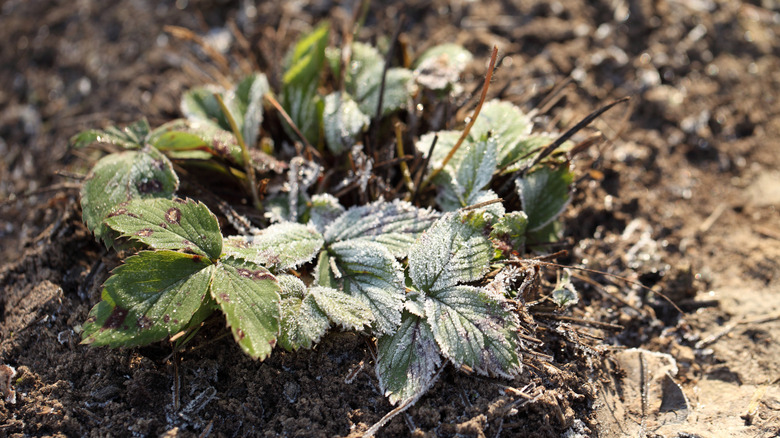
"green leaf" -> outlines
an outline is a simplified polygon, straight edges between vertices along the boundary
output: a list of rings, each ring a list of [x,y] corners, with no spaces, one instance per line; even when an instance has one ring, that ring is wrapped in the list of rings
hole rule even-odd
[[[326,287],[334,288],[338,286],[334,269],[341,277],[341,274],[335,264],[335,259],[329,256],[327,251],[320,252],[314,274],[315,278],[315,284]]]
[[[281,103],[293,121],[310,143],[317,143],[324,106],[321,99],[317,93],[320,75],[325,59],[325,48],[327,44],[329,32],[329,23],[325,22],[309,34],[303,37],[288,54],[285,59],[285,73],[283,77],[283,82]],[[295,135],[291,128],[285,123],[285,128],[290,136]]]
[[[150,128],[147,120],[144,118],[124,128],[119,128],[115,126],[111,126],[103,130],[92,130],[84,131],[72,137],[70,141],[73,147],[78,148],[82,148],[97,142],[117,145],[126,149],[139,149],[145,146],[148,137],[150,133]]]
[[[441,218],[416,241],[409,251],[409,274],[417,289],[431,293],[449,288],[459,283],[471,282],[480,279],[488,269],[488,264],[494,254],[493,247],[481,228],[473,226],[463,214],[451,213]]]
[[[221,94],[225,92],[224,88],[214,85],[205,86],[192,88],[183,95],[180,105],[181,113],[189,120],[195,122],[200,122],[201,125],[210,125],[211,129],[218,128],[224,130],[231,130],[230,125],[217,100],[214,95]]]
[[[376,321],[376,329],[379,333],[386,334],[394,332],[400,322],[404,296],[404,289],[402,268],[393,255],[383,246],[375,242],[350,240],[331,244],[328,251],[333,261],[328,260],[336,281],[341,282],[343,291],[359,299],[370,308]],[[323,277],[322,271],[318,268],[320,284]]]
[[[579,300],[578,294],[571,280],[571,270],[567,269],[563,269],[563,273],[557,283],[555,288],[551,294],[550,298],[558,307],[565,308],[576,304]]]
[[[487,192],[482,189],[489,184],[496,166],[496,144],[494,140],[489,139],[475,143],[468,144],[461,161],[457,163],[457,169],[454,173],[449,165],[445,168],[446,176],[442,181],[441,188],[437,201],[445,210],[452,210],[476,204],[485,200]]]
[[[410,98],[412,93],[410,85],[412,76],[411,71],[403,68],[396,67],[387,70],[383,95],[381,115],[386,115],[406,106]],[[360,110],[364,113],[372,115],[376,114],[377,107],[379,103],[382,70],[379,70],[378,76],[371,76],[358,79],[355,94],[355,98],[358,103]]]
[[[333,92],[325,97],[324,104],[323,124],[326,142],[332,153],[338,155],[350,149],[359,140],[358,136],[367,127],[370,122],[370,118],[359,109],[357,104],[348,94],[340,92]]]
[[[316,194],[311,197],[309,212],[309,224],[315,227],[318,232],[323,233],[327,225],[343,214],[345,210],[336,197],[329,194]]]
[[[434,139],[437,135],[438,138],[428,165],[430,169],[440,167],[444,159],[457,142],[461,134],[459,131],[451,131],[446,131],[430,132],[423,135],[420,138],[415,144],[416,149],[422,154],[427,156]],[[453,166],[458,163],[465,153],[465,148],[460,147],[448,164],[448,166]]]
[[[158,198],[138,199],[120,205],[118,209],[109,214],[105,222],[108,226],[117,231],[123,236],[142,242],[155,249],[185,250],[208,257],[213,260],[219,259],[222,249],[222,237],[217,219],[205,205],[190,199],[185,200],[178,198],[173,200]]]
[[[259,129],[263,119],[263,101],[264,97],[270,90],[270,86],[265,75],[261,73],[252,73],[242,80],[229,95],[228,101],[232,104],[228,108],[236,108],[232,112],[234,118],[239,125],[239,129],[247,146],[252,147],[257,144]]]
[[[325,228],[324,239],[328,243],[348,241],[370,241],[382,244],[396,257],[403,257],[414,240],[437,219],[438,214],[430,209],[420,209],[405,201],[397,200],[390,202],[380,200],[370,204],[351,208]]]
[[[324,287],[312,287],[309,291],[308,297],[312,297],[318,306],[327,316],[333,323],[349,330],[359,330],[366,326],[370,325],[374,320],[373,314],[370,308],[362,301],[335,289]]]
[[[430,294],[425,306],[427,320],[430,324],[434,336],[443,354],[457,366],[466,365],[481,374],[495,374],[511,378],[520,370],[521,364],[517,352],[519,345],[516,333],[517,319],[515,315],[504,307],[502,302],[488,296],[480,289],[469,286],[456,286]]]
[[[546,166],[540,167],[522,178],[518,178],[515,182],[517,187],[523,210],[528,215],[528,227],[531,232],[540,230],[560,215],[571,200],[571,185],[573,181],[574,173],[569,171],[568,164],[555,169]]]
[[[235,340],[247,354],[254,358],[265,359],[271,352],[275,344],[279,330],[280,308],[279,284],[274,276],[266,269],[250,262],[232,258],[224,258],[216,265],[211,286],[211,294],[225,314],[228,325],[231,329]]]
[[[124,264],[116,268],[104,285],[103,300],[93,308],[84,326],[83,343],[95,345],[107,345],[111,347],[144,345],[161,340],[185,328],[199,309],[209,302],[208,291],[214,266],[202,257],[170,251],[143,251],[125,260]]]
[[[289,222],[285,222],[270,226],[254,236],[232,236],[224,240],[225,251],[227,255],[241,258],[274,270],[278,272],[293,268],[310,261],[316,256],[323,244],[322,236],[313,228],[305,225]]]
[[[279,277],[282,298],[281,303],[281,312],[279,344],[288,351],[292,351],[302,348],[309,348],[325,334],[330,325],[328,318],[317,305],[313,298],[306,295],[306,288],[302,281],[290,275],[283,275]]]
[[[83,219],[90,231],[107,246],[111,245],[115,236],[103,222],[107,215],[113,211],[118,204],[137,198],[170,198],[177,189],[179,181],[169,160],[157,150],[149,147],[139,151],[127,151],[106,156],[97,162],[87,177],[81,189],[81,202]]]
[[[530,135],[533,125],[531,119],[516,106],[508,102],[497,100],[491,100],[483,105],[480,113],[470,131],[469,136],[474,141],[483,140],[489,136],[497,142],[497,149],[498,157],[497,161],[498,167],[502,167],[509,163],[518,159],[530,151],[529,146],[525,141]]]
[[[377,358],[376,371],[380,388],[393,404],[419,396],[432,386],[435,381],[435,371],[441,364],[441,358],[431,330],[426,322],[420,318],[409,313],[404,313],[400,327],[393,335],[380,336],[377,341]]]
[[[332,322],[348,329],[356,330],[368,325],[374,320],[369,308],[359,300],[344,293],[331,288],[316,286],[306,291],[303,282],[292,276],[281,276],[280,283],[282,290],[282,309],[281,332],[279,338],[280,345],[290,351],[300,348],[311,348],[312,344],[318,341],[330,327]]]
[[[416,62],[414,74],[416,81],[423,86],[432,90],[445,90],[457,83],[464,68],[473,58],[472,54],[460,45],[450,43],[436,46],[429,49],[421,55]]]
[[[527,215],[523,212],[510,212],[502,217],[494,224],[489,237],[503,254],[507,255],[513,251],[520,253],[524,252],[528,222]]]

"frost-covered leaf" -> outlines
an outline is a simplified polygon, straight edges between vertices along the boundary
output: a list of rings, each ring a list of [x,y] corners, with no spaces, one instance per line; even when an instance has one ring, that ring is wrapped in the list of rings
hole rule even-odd
[[[418,236],[436,220],[438,214],[429,209],[420,209],[405,201],[397,200],[390,202],[380,200],[371,204],[351,208],[325,228],[324,239],[328,243],[348,241],[371,241],[383,244],[394,256],[403,257],[410,246]]]
[[[225,314],[235,340],[247,354],[254,358],[264,359],[270,354],[275,344],[279,330],[280,306],[279,285],[275,277],[266,269],[250,262],[232,258],[224,258],[215,266],[211,289],[211,294]]]
[[[190,199],[174,199],[153,198],[149,199],[136,199],[127,203],[120,204],[120,207],[109,214],[105,222],[109,227],[119,232],[123,236],[142,242],[155,249],[185,250],[206,256],[213,260],[220,256],[222,248],[222,237],[217,219],[204,204]]]
[[[326,142],[332,153],[338,155],[350,149],[357,142],[359,134],[367,127],[370,122],[370,118],[361,111],[357,104],[348,94],[340,92],[333,92],[325,97],[324,104],[323,124]]]
[[[319,253],[317,265],[315,267],[314,278],[315,276],[315,284],[326,287],[331,287],[333,288],[338,287],[336,274],[338,273],[338,278],[341,278],[341,274],[338,268],[335,264],[335,259],[329,255],[327,251],[323,251]]]
[[[456,165],[457,170],[453,172],[451,165],[445,168],[445,176],[440,184],[441,189],[437,201],[445,211],[451,211],[455,209],[469,206],[483,201],[479,200],[486,197],[486,191],[482,189],[489,184],[496,166],[496,142],[491,138],[467,145],[462,158]]]
[[[497,142],[498,157],[497,162],[499,168],[529,153],[528,144],[524,142],[530,136],[533,125],[531,119],[516,106],[506,101],[492,100],[483,105],[480,113],[470,131],[469,136],[476,141],[484,140],[488,135]]]
[[[417,289],[431,293],[446,289],[460,283],[470,282],[480,279],[487,270],[489,261],[493,258],[494,251],[482,228],[473,226],[463,214],[451,213],[442,217],[416,241],[409,251],[409,274]]]
[[[402,108],[406,106],[412,94],[410,86],[412,75],[411,71],[399,67],[388,69],[385,80],[385,84],[382,102],[382,109],[381,114],[385,115]],[[375,114],[379,101],[381,86],[381,69],[378,77],[364,78],[359,79],[358,86],[355,91],[355,99],[358,103],[360,110],[367,114]]]
[[[562,308],[571,306],[577,303],[579,300],[578,294],[571,280],[571,271],[568,269],[563,269],[563,273],[557,283],[550,297],[557,306]]]
[[[341,282],[343,291],[363,301],[371,310],[376,321],[376,330],[380,333],[386,334],[394,332],[400,321],[404,295],[403,272],[401,267],[392,254],[383,246],[375,242],[350,240],[329,245],[328,251],[330,258],[327,262],[330,266],[337,280]],[[321,285],[323,274],[318,267],[318,277]]]
[[[523,212],[510,212],[501,217],[493,226],[489,238],[495,242],[499,250],[506,255],[514,250],[520,253],[524,252],[528,222],[527,215]]]
[[[86,147],[93,143],[97,142],[117,145],[126,149],[139,149],[145,146],[148,137],[150,133],[150,127],[147,120],[144,118],[123,128],[111,126],[103,130],[92,130],[84,131],[72,137],[70,141],[73,147],[78,148]]]
[[[440,167],[442,162],[456,143],[461,134],[459,131],[451,131],[446,131],[430,132],[423,135],[420,138],[415,144],[416,149],[422,154],[426,156],[429,151],[435,137],[438,136],[432,155],[429,162],[429,168],[436,168]],[[465,150],[461,146],[448,164],[451,166],[459,162],[463,155]]]
[[[521,366],[517,353],[518,339],[515,332],[517,324],[515,315],[503,307],[502,302],[487,296],[482,290],[469,286],[456,286],[429,294],[425,305],[426,315],[434,336],[443,354],[457,366],[466,365],[483,374],[494,374],[510,377],[516,374]]]
[[[446,89],[457,82],[464,68],[473,58],[472,54],[463,47],[457,44],[448,43],[435,46],[429,49],[420,56],[415,64],[414,76],[418,83],[432,90],[442,90]]]
[[[289,222],[284,222],[272,225],[253,236],[232,236],[224,240],[225,251],[227,255],[241,258],[274,270],[278,272],[297,267],[302,264],[311,261],[323,245],[323,240],[321,235],[310,226]]]
[[[161,340],[185,328],[202,305],[209,301],[208,290],[214,266],[202,257],[170,251],[143,251],[128,258],[125,263],[114,270],[111,277],[105,283],[101,302],[93,308],[84,326],[83,343],[95,345],[107,345],[111,347],[144,345]]]
[[[311,197],[309,212],[309,225],[313,226],[319,233],[324,233],[326,226],[343,214],[345,210],[336,197],[329,194],[316,194]]]
[[[555,219],[560,215],[571,200],[571,186],[574,176],[566,164],[555,169],[545,166],[539,168],[528,174],[524,178],[519,178],[515,181],[522,204],[523,211],[527,214],[529,231],[538,231]]]
[[[282,105],[303,134],[312,143],[316,143],[319,136],[319,127],[324,107],[321,99],[317,93],[318,84],[325,57],[324,52],[327,44],[329,32],[329,23],[324,23],[313,31],[299,40],[285,58],[285,73],[283,77]],[[286,123],[285,128],[291,136],[295,134]]]
[[[292,351],[302,348],[308,349],[324,335],[330,326],[330,321],[311,296],[304,296],[300,297],[285,293],[285,284],[281,282],[282,288],[282,294],[287,296],[282,298],[281,305],[281,311],[280,332],[278,341],[280,345],[288,351]],[[301,287],[304,284],[299,280]]]
[[[376,373],[379,380],[380,388],[393,404],[402,401],[411,399],[421,394],[431,387],[435,380],[436,370],[441,364],[441,358],[431,330],[426,322],[422,318],[408,313],[404,313],[401,325],[393,335],[381,336],[377,341],[377,355]]]
[[[309,289],[307,298],[311,296],[318,306],[328,317],[333,323],[350,330],[358,330],[371,324],[374,320],[371,309],[361,300],[332,288],[322,287],[317,286]]]
[[[170,198],[177,189],[179,181],[169,160],[157,150],[146,146],[143,150],[129,151],[108,155],[97,162],[87,177],[81,189],[81,202],[83,219],[89,229],[107,246],[111,245],[115,236],[103,222],[107,215],[113,211],[118,204],[137,198]]]

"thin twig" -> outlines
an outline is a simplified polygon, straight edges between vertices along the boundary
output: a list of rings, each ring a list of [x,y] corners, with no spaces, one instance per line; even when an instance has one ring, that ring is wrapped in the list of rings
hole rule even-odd
[[[438,141],[438,134],[435,134],[430,146],[427,154],[424,158],[420,166],[420,170],[417,172],[417,176],[415,180],[415,189],[409,201],[409,202],[414,203],[418,194],[419,194],[421,182],[430,161],[433,152],[436,145]]]
[[[496,60],[498,52],[497,46],[494,46],[491,56],[480,100],[472,116],[458,140],[439,166],[435,169],[429,175],[424,181],[421,188],[425,188],[443,169],[448,163],[463,143],[465,139],[468,135],[480,112],[486,98],[490,83],[495,67]]]
[[[237,122],[230,111],[219,93],[215,93],[213,94],[228,122],[240,146],[245,167],[250,191],[255,208],[262,211],[262,206],[257,189],[255,170],[246,144],[242,134],[238,127]]]
[[[624,97],[606,105],[591,113],[542,150],[531,163],[519,171],[519,175],[523,175],[532,168],[553,152],[576,133],[588,125],[594,120],[601,115],[618,104],[626,102],[630,100],[630,97]]]
[[[264,97],[269,101],[293,130],[303,143],[305,146],[307,151],[309,151],[320,158],[319,152],[315,150],[291,118],[278,101],[271,93],[266,93]],[[311,161],[311,156],[306,157]]]
[[[397,157],[404,157],[403,142],[403,137],[402,126],[401,122],[396,122],[395,125],[396,147]],[[401,169],[403,179],[409,192],[414,192],[414,186],[409,169],[408,165],[405,161],[401,161],[399,165]]]

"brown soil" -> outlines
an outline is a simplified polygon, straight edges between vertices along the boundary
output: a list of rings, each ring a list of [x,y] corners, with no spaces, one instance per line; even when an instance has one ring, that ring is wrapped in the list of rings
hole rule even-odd
[[[608,335],[597,352],[573,351],[570,341],[546,346],[560,372],[548,380],[530,370],[511,382],[470,376],[449,369],[423,400],[381,430],[381,436],[776,436],[780,430],[780,220],[780,103],[780,4],[774,1],[602,0],[593,2],[532,0],[524,2],[375,2],[361,39],[392,35],[399,11],[407,15],[402,38],[415,53],[437,42],[460,42],[477,55],[467,89],[478,83],[492,44],[506,56],[490,91],[529,110],[541,104],[554,86],[573,78],[539,119],[564,129],[600,106],[626,95],[633,100],[598,119],[584,135],[599,130],[609,140],[578,163],[583,170],[576,202],[567,216],[567,239],[573,254],[566,262],[634,279],[674,300],[685,313],[681,314],[656,294],[609,276],[588,273],[595,283],[580,282],[581,300],[572,316],[624,325],[623,332]],[[303,6],[261,4],[249,20],[246,2],[207,0],[145,2],[6,0],[0,8],[0,174],[0,363],[15,367],[16,404],[0,400],[0,436],[259,436],[358,436],[392,408],[377,388],[368,340],[352,333],[333,333],[313,350],[291,354],[278,351],[262,364],[251,360],[228,338],[216,339],[223,327],[218,321],[199,333],[195,348],[174,362],[167,344],[127,350],[94,349],[79,345],[78,329],[99,297],[101,284],[119,260],[99,247],[80,223],[75,175],[85,173],[90,158],[68,149],[66,140],[81,129],[148,117],[153,126],[178,116],[178,99],[185,88],[207,81],[196,50],[162,32],[163,25],[181,25],[202,34],[233,21],[246,33],[259,67],[274,77],[284,48],[313,23],[328,16],[338,27],[349,19],[351,2],[315,1]],[[529,402],[516,394],[529,383],[539,397]]]

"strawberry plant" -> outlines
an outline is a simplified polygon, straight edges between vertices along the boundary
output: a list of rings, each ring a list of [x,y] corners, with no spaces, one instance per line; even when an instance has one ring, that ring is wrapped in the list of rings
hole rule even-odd
[[[237,344],[252,358],[266,359],[277,344],[288,351],[313,347],[332,326],[364,332],[377,340],[376,373],[381,388],[391,401],[407,408],[430,388],[445,363],[481,374],[511,378],[523,370],[523,352],[531,348],[520,334],[523,320],[532,319],[523,303],[523,292],[531,282],[530,274],[516,267],[528,250],[558,238],[561,228],[558,218],[571,199],[573,174],[570,169],[571,145],[552,134],[535,132],[533,120],[515,105],[497,100],[484,102],[497,54],[494,50],[482,98],[463,129],[404,134],[397,123],[405,116],[426,117],[419,108],[447,104],[451,95],[459,93],[458,76],[472,55],[462,47],[450,44],[431,48],[413,66],[389,67],[376,48],[355,41],[349,49],[328,47],[329,28],[326,23],[301,39],[285,58],[280,90],[273,91],[263,73],[249,74],[232,87],[203,86],[185,92],[180,106],[185,117],[152,129],[145,120],[120,128],[86,131],[72,138],[76,148],[99,142],[120,148],[96,162],[80,191],[84,222],[104,245],[133,252],[105,283],[100,302],[92,309],[82,331],[84,344],[131,347],[157,342],[182,332],[191,335],[219,309]],[[209,190],[180,177],[181,170],[239,183],[239,190],[223,199],[181,197],[179,190],[203,194]],[[553,293],[552,301],[562,308],[578,300],[567,273]],[[231,205],[246,201],[255,208],[252,221],[237,214]],[[218,218],[206,204],[216,207],[238,234],[226,236]],[[404,153],[404,139],[414,140],[411,156]],[[263,117],[272,106],[279,118]],[[337,79],[335,87],[326,78]]]

